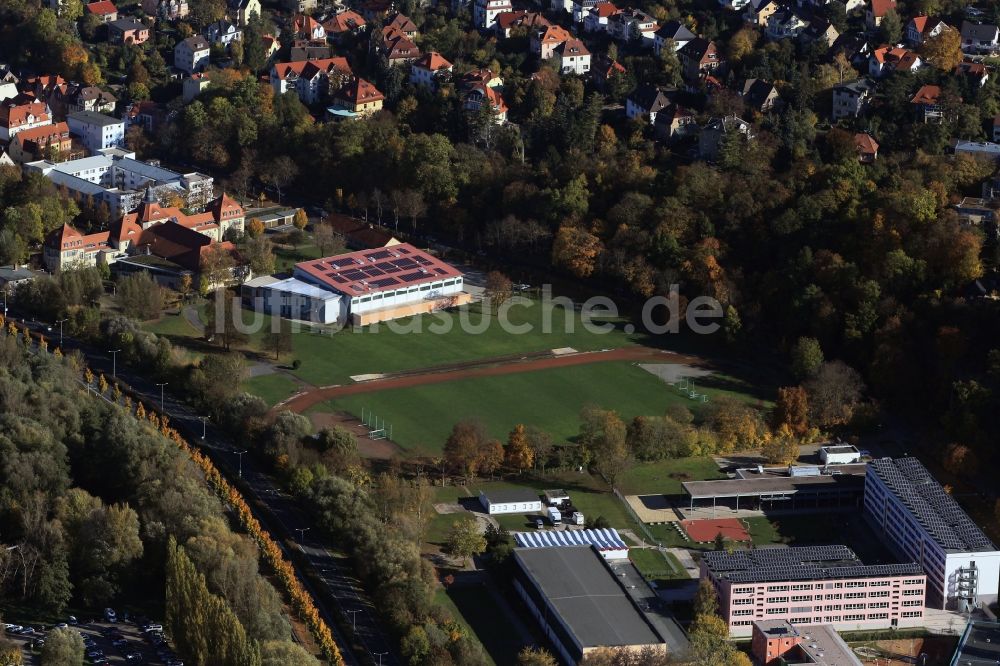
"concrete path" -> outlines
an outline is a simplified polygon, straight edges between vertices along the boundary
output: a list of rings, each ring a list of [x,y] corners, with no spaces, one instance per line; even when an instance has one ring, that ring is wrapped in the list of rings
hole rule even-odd
[[[201,320],[198,310],[195,306],[187,305],[182,308],[182,314],[190,325],[203,335],[205,331],[205,325]]]
[[[677,558],[687,573],[691,578],[698,578],[700,574],[699,568],[690,551],[682,548],[667,548],[666,550]]]

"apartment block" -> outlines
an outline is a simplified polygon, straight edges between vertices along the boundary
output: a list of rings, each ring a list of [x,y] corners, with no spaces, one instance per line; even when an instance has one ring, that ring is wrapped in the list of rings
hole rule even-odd
[[[745,550],[730,552],[705,552],[701,564],[701,575],[711,581],[719,594],[721,615],[726,620],[732,637],[750,637],[754,620],[786,620],[793,625],[829,624],[841,632],[919,626],[923,624],[926,577],[918,564],[864,565],[849,547],[838,545]]]
[[[897,459],[883,458],[870,463],[865,485],[864,516],[902,558],[918,562],[927,576],[927,603],[934,608],[964,611],[970,608],[997,601],[1000,584],[1000,553],[993,543],[915,457]]]

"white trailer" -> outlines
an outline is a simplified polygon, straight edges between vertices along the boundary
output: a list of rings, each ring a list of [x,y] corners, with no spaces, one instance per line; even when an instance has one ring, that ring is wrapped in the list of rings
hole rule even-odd
[[[559,510],[554,507],[549,507],[547,510],[547,516],[550,522],[554,525],[560,525],[562,516]]]

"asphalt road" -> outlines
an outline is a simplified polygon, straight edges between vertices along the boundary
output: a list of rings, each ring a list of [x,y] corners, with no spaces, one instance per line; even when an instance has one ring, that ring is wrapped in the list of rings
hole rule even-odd
[[[378,664],[395,666],[401,662],[377,616],[376,610],[346,560],[334,556],[307,514],[250,455],[238,455],[245,449],[194,411],[190,406],[177,399],[165,388],[118,363],[117,378],[128,384],[147,406],[157,407],[170,417],[171,425],[187,436],[189,442],[199,445],[229,481],[241,486],[245,496],[262,525],[274,535],[287,538],[278,541],[306,589],[312,595],[317,608],[330,627],[347,665]],[[62,342],[63,351],[79,350],[86,356],[91,369],[112,377],[112,355],[87,346],[66,336]],[[321,581],[336,603],[332,609],[317,592],[308,573],[287,550],[296,546],[304,555],[312,574]],[[59,332],[41,323],[25,321],[33,330],[44,334],[50,341],[50,349],[59,343]],[[355,635],[363,650],[353,650],[334,618],[338,617],[354,628]]]

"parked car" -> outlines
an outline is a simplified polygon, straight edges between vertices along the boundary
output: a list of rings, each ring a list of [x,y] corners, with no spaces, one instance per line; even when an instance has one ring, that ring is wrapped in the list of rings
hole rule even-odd
[[[117,648],[121,648],[127,645],[127,641],[123,636],[122,638],[118,638],[113,641],[112,645]]]
[[[71,615],[67,617],[67,622],[71,625],[77,625],[78,621],[76,617],[72,615]]]
[[[117,615],[113,608],[104,608],[104,615],[106,620],[113,623],[117,621]]]
[[[149,624],[143,631],[147,633],[162,632],[163,628],[161,624]]]

